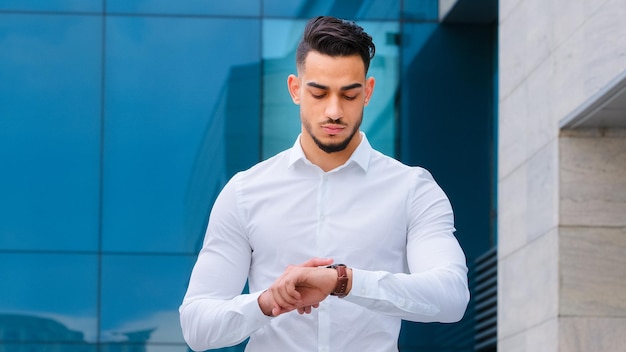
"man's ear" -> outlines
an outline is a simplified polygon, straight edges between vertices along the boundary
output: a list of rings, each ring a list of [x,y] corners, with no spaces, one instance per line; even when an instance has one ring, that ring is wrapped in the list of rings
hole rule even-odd
[[[364,105],[367,106],[373,93],[375,84],[375,79],[372,77],[370,77],[366,79],[365,88],[365,94]]]
[[[294,104],[299,105],[300,103],[300,79],[293,74],[288,75],[287,83],[289,92],[294,103]]]

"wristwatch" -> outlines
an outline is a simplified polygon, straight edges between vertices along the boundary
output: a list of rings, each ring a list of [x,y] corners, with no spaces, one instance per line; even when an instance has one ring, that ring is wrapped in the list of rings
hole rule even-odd
[[[329,294],[341,298],[345,297],[347,295],[348,277],[346,270],[347,269],[346,265],[342,264],[334,264],[326,267],[331,268],[336,270],[338,275],[337,283],[334,290]]]

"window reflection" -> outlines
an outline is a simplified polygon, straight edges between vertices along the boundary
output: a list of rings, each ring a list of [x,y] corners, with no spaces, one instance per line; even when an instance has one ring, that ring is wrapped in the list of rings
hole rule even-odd
[[[104,255],[102,259],[101,327],[100,338],[101,342],[134,343],[150,342],[155,343],[184,343],[178,317],[178,308],[184,295],[195,256],[124,255]]]
[[[0,10],[25,11],[37,11],[74,12],[102,12],[102,4],[104,0],[83,0],[79,1],[71,0],[57,0],[35,1],[13,0],[3,0],[0,3]]]
[[[400,0],[368,0],[364,1],[358,0],[296,0],[289,1],[276,0],[263,0],[263,12],[265,16],[272,17],[289,17],[307,19],[314,16],[322,15],[329,15],[341,18],[360,20],[398,20],[399,16]]]
[[[219,191],[235,168],[247,167],[258,160],[259,90],[259,65],[258,20],[245,20],[155,17],[114,17],[107,19],[105,129],[104,154],[103,249],[108,251],[196,253],[201,242],[210,208]],[[229,147],[236,145],[242,149]]]
[[[15,14],[0,14],[0,249],[19,250],[96,250],[98,241],[100,101],[101,44],[93,38],[101,38],[101,20],[94,16]]]
[[[44,345],[40,344],[24,343],[3,343],[0,346],[0,351],[13,352],[37,352],[41,351],[50,352],[103,352],[103,350],[99,349],[97,345],[87,344],[70,344],[48,343]]]
[[[260,16],[260,1],[240,0],[217,1],[197,0],[174,1],[170,0],[135,0],[131,1],[125,0],[106,0],[107,12],[113,13],[161,14],[194,15],[212,15],[235,16]]]
[[[438,9],[439,11],[439,1],[435,0],[403,0],[402,3],[402,17],[407,20],[430,21],[437,21],[439,16]]]
[[[80,342],[84,341],[84,334],[80,331],[70,329],[58,320],[50,318],[37,316],[26,314],[0,314],[0,341],[73,341]]]
[[[78,254],[46,254],[0,253],[0,290],[1,294],[0,305],[0,324],[5,328],[0,328],[0,341],[19,341],[96,342],[97,338],[97,308],[98,260],[96,255]]]

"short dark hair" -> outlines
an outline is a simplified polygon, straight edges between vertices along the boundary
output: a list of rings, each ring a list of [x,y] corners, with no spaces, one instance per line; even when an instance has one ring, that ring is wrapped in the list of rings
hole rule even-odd
[[[311,51],[316,51],[322,54],[334,57],[343,56],[360,55],[362,59],[367,73],[371,60],[375,54],[375,46],[370,35],[365,32],[362,27],[352,21],[344,20],[328,16],[318,16],[310,20],[307,24],[304,31],[302,39],[297,47],[296,56],[296,63],[298,67],[303,67],[307,54]]]

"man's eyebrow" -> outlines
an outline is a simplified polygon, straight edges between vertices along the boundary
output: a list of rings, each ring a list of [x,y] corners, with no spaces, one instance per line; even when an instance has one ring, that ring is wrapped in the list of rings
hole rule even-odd
[[[307,82],[307,86],[324,90],[329,90],[327,89],[330,87],[326,86],[313,82]]]
[[[306,85],[312,87],[324,90],[328,90],[329,88],[328,86],[322,85],[315,82],[307,82]],[[362,87],[362,83],[354,83],[340,88],[341,91],[351,90],[352,89]]]
[[[341,91],[351,90],[351,89],[363,87],[361,83],[354,83],[352,84],[347,86],[341,87]]]

